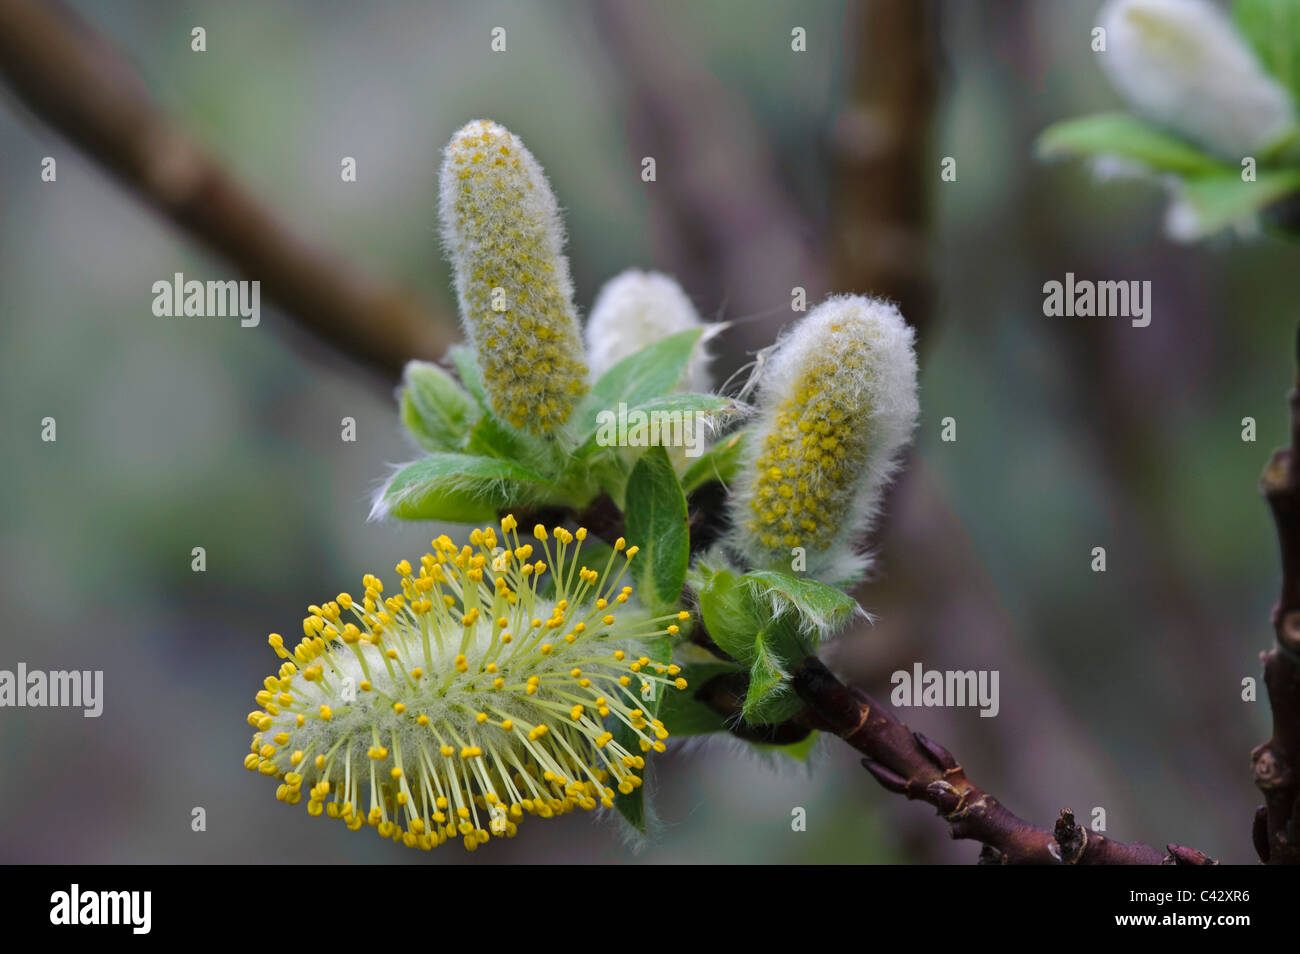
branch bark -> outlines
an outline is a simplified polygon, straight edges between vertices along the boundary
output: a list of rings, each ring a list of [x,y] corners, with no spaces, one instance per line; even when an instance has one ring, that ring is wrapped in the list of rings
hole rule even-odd
[[[312,246],[226,172],[220,162],[194,143],[152,103],[123,59],[68,10],[36,0],[0,1],[0,72],[20,99],[41,119],[70,140],[180,228],[249,277],[261,281],[264,293],[307,331],[352,358],[395,379],[408,359],[439,359],[447,349],[449,321],[438,321],[406,292],[350,267],[343,260]]]
[[[1266,801],[1255,818],[1254,843],[1262,862],[1273,864],[1300,864],[1300,670],[1300,374],[1290,395],[1291,435],[1290,445],[1275,452],[1261,479],[1261,491],[1269,504],[1276,527],[1281,551],[1282,577],[1280,597],[1271,614],[1277,645],[1261,655],[1273,720],[1272,737],[1251,751],[1256,781]],[[1300,368],[1300,338],[1297,340],[1297,364]]]
[[[1038,827],[1018,817],[967,777],[964,769],[946,748],[909,729],[891,710],[862,691],[845,686],[815,657],[808,657],[792,673],[794,688],[808,707],[799,721],[813,728],[834,733],[863,754],[862,765],[886,790],[932,804],[949,824],[952,838],[976,840],[986,846],[979,859],[984,863],[1092,865],[1213,864],[1213,860],[1197,850],[1171,844],[1163,851],[1144,844],[1113,841],[1078,824],[1071,809],[1063,809],[1052,830]]]

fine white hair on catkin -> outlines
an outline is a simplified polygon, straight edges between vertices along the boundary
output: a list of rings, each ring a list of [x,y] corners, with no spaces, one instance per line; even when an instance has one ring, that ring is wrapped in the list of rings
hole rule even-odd
[[[668,336],[705,326],[696,309],[677,281],[662,273],[628,269],[606,282],[597,296],[586,325],[587,355],[592,375],[597,378],[624,358]],[[696,346],[682,383],[684,390],[700,393],[709,392],[712,388],[708,367],[709,357],[702,339]]]
[[[1225,15],[1208,0],[1111,0],[1100,10],[1097,23],[1105,32],[1106,49],[1096,55],[1115,89],[1143,116],[1189,138],[1224,159],[1237,160],[1271,144],[1297,120],[1291,93],[1263,70],[1258,59]]]
[[[795,571],[795,547],[804,550],[806,575],[829,583],[850,584],[859,581],[870,567],[870,557],[858,548],[877,515],[883,490],[897,469],[901,451],[909,442],[919,414],[914,332],[893,303],[863,296],[838,296],[825,301],[785,333],[757,370],[757,413],[746,448],[746,459],[732,489],[729,546],[739,559],[755,568]]]

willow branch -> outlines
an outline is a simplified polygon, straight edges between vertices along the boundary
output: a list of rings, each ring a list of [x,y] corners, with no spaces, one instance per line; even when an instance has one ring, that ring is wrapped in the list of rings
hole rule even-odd
[[[1261,479],[1261,490],[1270,507],[1277,531],[1281,551],[1282,579],[1280,596],[1271,615],[1277,644],[1261,656],[1273,720],[1272,737],[1254,749],[1252,755],[1256,783],[1265,797],[1265,804],[1256,814],[1254,842],[1261,861],[1273,864],[1300,864],[1300,376],[1290,394],[1291,434],[1290,445],[1275,452]],[[1300,341],[1297,342],[1297,362],[1300,367]]]
[[[65,8],[37,0],[0,0],[0,73],[22,102],[40,119],[61,133],[187,234],[262,285],[263,292],[304,329],[353,358],[395,378],[407,359],[441,357],[448,344],[445,327],[405,292],[365,274],[311,244],[268,209],[154,106],[122,57]]]
[[[888,791],[931,804],[948,823],[953,838],[975,840],[986,846],[980,861],[1008,864],[1126,865],[1215,863],[1200,851],[1171,844],[1163,851],[1144,844],[1113,841],[1076,823],[1072,810],[1064,808],[1052,829],[1040,828],[1020,818],[968,778],[964,769],[946,748],[909,729],[891,709],[863,692],[843,684],[815,657],[808,657],[792,674],[794,688],[809,708],[799,720],[810,727],[834,733],[863,754],[863,766]]]

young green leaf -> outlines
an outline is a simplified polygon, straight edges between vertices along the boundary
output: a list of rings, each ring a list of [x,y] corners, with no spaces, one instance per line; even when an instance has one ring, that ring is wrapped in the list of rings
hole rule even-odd
[[[1170,232],[1180,239],[1189,240],[1206,236],[1238,223],[1250,221],[1268,206],[1300,190],[1300,168],[1269,171],[1261,170],[1254,182],[1246,182],[1235,172],[1187,181],[1182,184],[1176,204],[1171,211]]]
[[[438,453],[403,467],[392,477],[372,510],[372,517],[389,515],[406,520],[438,520],[466,523],[493,520],[500,509],[535,501],[553,489],[542,476],[510,461],[451,453]]]
[[[1232,13],[1236,27],[1252,46],[1264,67],[1288,90],[1296,101],[1300,103],[1300,0],[1235,0]]]
[[[602,409],[617,412],[620,403],[632,408],[674,391],[684,376],[693,351],[704,329],[693,329],[669,336],[621,360],[600,377],[575,414],[575,433],[584,440],[598,424],[597,416]]]
[[[820,639],[830,635],[849,621],[860,608],[854,598],[834,587],[817,581],[776,571],[757,570],[746,573],[744,578],[750,582],[771,610],[773,617],[784,618],[789,612],[795,615],[799,629]],[[816,649],[815,640],[808,649]]]
[[[626,436],[635,439],[635,435],[620,433],[621,427],[630,432],[640,427],[647,432],[641,439],[648,445],[649,439],[656,438],[662,442],[666,436],[676,446],[692,440],[705,440],[709,426],[715,426],[718,419],[738,413],[743,406],[734,399],[719,395],[684,393],[673,393],[651,399],[626,410],[626,414],[620,417],[617,408],[610,408],[611,414],[601,420],[595,430],[573,455],[582,459],[604,449],[619,449],[625,446],[637,446],[623,440]],[[696,425],[696,415],[707,415],[707,423]],[[697,426],[705,427],[705,433],[697,435],[695,430]],[[650,426],[655,420],[659,421],[657,434]]]
[[[404,369],[404,386],[401,397],[401,418],[407,429],[421,446],[432,452],[456,451],[460,449],[480,412],[470,395],[445,371],[433,363],[411,360]]]
[[[483,412],[490,414],[490,407],[484,387],[480,370],[472,348],[465,345],[455,345],[449,351],[448,356],[456,369],[462,385],[472,396]]]
[[[1191,177],[1221,173],[1231,168],[1192,145],[1134,116],[1124,113],[1102,113],[1055,123],[1041,133],[1037,142],[1038,156],[1045,158],[1068,156],[1083,157],[1112,156],[1138,163],[1153,172],[1167,172],[1186,177]]]
[[[647,818],[643,786],[638,786],[628,793],[615,792],[614,807],[628,824],[643,835],[647,833]],[[607,730],[613,734],[614,740],[629,753],[640,754],[639,738],[626,723],[611,716],[604,723]]]
[[[682,479],[683,490],[688,495],[703,485],[716,481],[726,484],[730,483],[742,459],[744,443],[747,431],[739,430],[722,439],[716,445],[694,461],[683,474]]]
[[[760,632],[753,640],[754,658],[751,666],[749,688],[742,710],[743,718],[752,725],[778,723],[790,718],[803,708],[803,704],[788,684],[787,663],[777,655],[764,634]]]
[[[625,524],[627,540],[641,549],[632,567],[638,578],[637,594],[644,604],[658,612],[677,604],[683,589],[690,556],[688,518],[685,496],[664,448],[654,447],[644,454],[633,469],[626,488]]]
[[[620,510],[625,510],[626,490],[631,471],[629,464],[620,453],[594,456],[584,464],[586,472],[599,488],[606,493]]]
[[[718,676],[742,670],[738,664],[721,661],[688,663],[682,667],[681,675],[687,680],[688,688],[683,691],[666,691],[662,695],[658,716],[670,729],[674,737],[683,737],[725,731],[727,727],[725,717],[697,699],[696,694],[711,680]]]
[[[476,421],[467,438],[464,449],[465,454],[480,456],[495,457],[514,462],[545,477],[550,480],[560,465],[559,451],[555,442],[510,428],[486,412]]]
[[[752,587],[740,576],[728,570],[718,569],[699,591],[700,612],[707,634],[724,652],[745,665],[751,665],[755,656],[754,642],[756,635],[766,623],[769,614],[760,604]]]

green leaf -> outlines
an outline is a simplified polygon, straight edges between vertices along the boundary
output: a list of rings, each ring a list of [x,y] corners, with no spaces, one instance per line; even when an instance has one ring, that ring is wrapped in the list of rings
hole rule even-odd
[[[515,462],[544,476],[549,480],[558,467],[557,449],[553,442],[509,427],[490,414],[485,412],[475,423],[469,434],[464,449],[467,454],[481,456],[496,457]]]
[[[1192,145],[1134,116],[1124,113],[1102,113],[1055,123],[1041,133],[1037,141],[1038,156],[1045,158],[1064,156],[1091,157],[1104,155],[1117,157],[1135,162],[1154,172],[1170,172],[1186,177],[1217,174],[1231,168]]]
[[[753,584],[771,610],[774,617],[782,617],[791,612],[797,617],[800,629],[823,639],[846,624],[860,608],[853,597],[834,587],[817,581],[776,571],[756,570],[744,575]],[[817,641],[813,641],[808,651],[815,650]]]
[[[1195,238],[1208,235],[1243,221],[1249,220],[1275,202],[1300,190],[1300,168],[1270,171],[1260,170],[1254,182],[1246,182],[1235,172],[1209,178],[1190,180],[1183,183],[1178,199],[1192,219],[1180,233],[1180,237]]]
[[[1289,91],[1296,102],[1300,103],[1300,0],[1236,0],[1232,13],[1237,28],[1254,49],[1264,67]]]
[[[743,667],[723,661],[711,661],[682,665],[681,676],[687,680],[687,690],[665,689],[659,707],[658,716],[674,738],[713,733],[726,730],[725,717],[696,699],[696,693],[717,676],[738,671]]]
[[[480,413],[472,398],[451,375],[435,364],[412,360],[405,367],[403,376],[404,386],[401,397],[401,419],[407,429],[421,446],[432,452],[455,451],[461,448],[470,429]]]
[[[699,592],[699,603],[702,620],[710,638],[727,654],[745,665],[751,665],[755,657],[755,636],[766,624],[769,614],[759,603],[753,588],[740,576],[728,570],[719,569],[713,574]]]
[[[629,477],[626,490],[625,533],[630,544],[638,546],[641,550],[634,559],[633,571],[638,581],[637,593],[642,603],[655,612],[661,612],[677,604],[683,590],[690,555],[688,517],[685,497],[667,454],[661,446],[650,449],[638,462]]]
[[[403,467],[390,480],[375,508],[377,512],[409,520],[440,520],[465,523],[492,520],[501,508],[534,501],[553,489],[542,476],[515,463],[494,458],[448,453],[438,453]]]
[[[743,453],[747,431],[742,429],[728,435],[690,465],[682,476],[683,489],[688,495],[700,487],[715,481],[725,484],[731,483],[743,459]]]
[[[630,793],[624,794],[615,790],[614,807],[625,820],[635,829],[644,835],[647,831],[644,786],[633,788]],[[604,722],[606,730],[612,733],[616,742],[628,752],[637,755],[641,754],[639,738],[627,724],[611,714]]]
[[[491,409],[482,380],[482,376],[473,351],[468,345],[457,345],[450,349],[448,355],[456,369],[462,384],[484,411],[490,413]]]
[[[681,382],[695,346],[704,329],[693,329],[672,335],[646,347],[623,359],[602,375],[574,414],[575,430],[579,435],[588,435],[596,427],[599,411],[608,409],[617,412],[620,402],[631,409],[674,391]]]
[[[663,441],[666,436],[672,442],[669,446],[685,446],[690,441],[704,441],[708,436],[707,424],[705,433],[696,435],[694,415],[701,414],[709,416],[711,425],[713,418],[738,413],[743,406],[734,399],[719,395],[687,393],[674,393],[657,397],[627,409],[625,415],[619,415],[617,408],[610,408],[611,414],[601,420],[595,430],[575,452],[575,456],[581,458],[589,456],[600,450],[643,447],[649,444],[633,445],[626,440],[643,433],[639,440],[648,441],[653,438]],[[690,427],[685,427],[683,423],[688,417],[692,419]],[[638,420],[643,414],[645,425],[640,427]],[[657,431],[652,425],[657,420],[651,415],[658,415]]]
[[[788,674],[785,662],[773,650],[766,635],[761,632],[753,640],[754,658],[751,666],[749,688],[742,710],[742,715],[747,722],[756,725],[782,722],[796,714],[803,708],[803,704],[788,684]]]
[[[602,490],[607,493],[620,510],[625,510],[626,488],[631,473],[627,462],[622,455],[602,455],[594,458],[587,466],[589,475]]]

